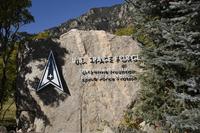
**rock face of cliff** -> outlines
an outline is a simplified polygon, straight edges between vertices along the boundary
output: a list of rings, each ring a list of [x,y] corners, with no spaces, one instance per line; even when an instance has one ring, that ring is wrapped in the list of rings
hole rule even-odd
[[[136,55],[139,53],[140,49],[135,41],[131,37],[125,36],[116,36],[104,31],[97,31],[93,30],[89,31],[75,30],[70,30],[70,31],[62,35],[59,40],[46,40],[34,42],[28,45],[27,50],[23,55],[22,66],[20,70],[17,93],[18,119],[18,123],[19,129],[26,132],[30,131],[50,133],[100,133],[115,132],[113,128],[118,127],[123,118],[123,114],[127,107],[136,97],[136,92],[140,89],[140,85],[137,79],[137,75],[142,71],[136,65],[138,59]],[[37,92],[36,91],[39,81],[42,76],[44,69],[50,50],[52,50],[55,56],[64,89],[63,93],[52,86],[48,86]]]
[[[116,29],[128,26],[128,25],[132,24],[134,17],[132,13],[131,12],[133,11],[133,7],[131,7],[126,4],[119,4],[111,7],[94,8],[89,10],[88,12],[82,15],[81,16],[63,23],[60,25],[47,30],[45,31],[48,31],[52,37],[58,37],[62,34],[72,29],[89,30],[102,30],[113,33]]]

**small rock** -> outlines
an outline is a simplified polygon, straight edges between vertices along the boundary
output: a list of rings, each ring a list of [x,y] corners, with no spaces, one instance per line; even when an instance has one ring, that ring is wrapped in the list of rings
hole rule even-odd
[[[36,118],[35,119],[34,123],[35,125],[35,132],[44,132],[45,128],[44,121],[42,119]]]
[[[114,131],[111,131],[113,130],[109,127],[107,125],[104,129],[103,133],[114,133]]]
[[[6,127],[2,126],[0,126],[0,133],[7,133],[7,131]]]

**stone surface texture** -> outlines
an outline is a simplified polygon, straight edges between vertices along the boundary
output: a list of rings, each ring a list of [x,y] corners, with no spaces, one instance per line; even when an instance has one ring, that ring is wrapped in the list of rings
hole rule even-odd
[[[41,40],[28,44],[27,49],[22,56],[22,64],[18,78],[19,82],[17,92],[18,96],[17,101],[18,111],[18,124],[23,130],[50,133],[113,133],[112,129],[118,126],[123,118],[123,115],[126,108],[137,97],[137,92],[140,88],[140,84],[138,80],[130,81],[94,81],[85,83],[80,80],[82,75],[81,70],[85,69],[89,70],[106,69],[115,70],[128,69],[136,71],[135,75],[139,74],[142,70],[137,67],[136,62],[122,63],[93,64],[89,63],[84,65],[76,65],[73,61],[75,57],[83,57],[88,60],[91,57],[102,57],[126,55],[135,55],[139,53],[140,49],[136,42],[130,36],[116,36],[104,31],[97,31],[93,30],[87,31],[73,29],[59,37],[61,38],[57,40]],[[38,83],[43,73],[44,67],[47,62],[48,55],[51,49],[53,51],[61,77],[65,92],[61,92],[50,86],[45,88],[38,92],[36,92]],[[20,116],[26,117],[27,123],[28,127],[24,127],[24,123],[20,121]]]

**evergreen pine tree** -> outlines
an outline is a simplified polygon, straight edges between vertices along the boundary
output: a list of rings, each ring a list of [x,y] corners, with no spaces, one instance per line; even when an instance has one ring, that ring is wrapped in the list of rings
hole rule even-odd
[[[145,65],[145,69],[141,79],[142,87],[139,99],[134,109],[134,113],[145,121],[154,124],[159,123],[160,126],[171,128],[170,130],[175,130],[181,132],[200,132],[200,1],[198,0],[126,0],[136,8],[136,12],[143,17],[136,17],[135,20],[136,28],[139,24],[138,33],[140,34],[135,34],[136,38],[140,37],[142,33],[147,34],[150,39],[148,42],[144,40],[138,40],[144,45],[142,54]]]

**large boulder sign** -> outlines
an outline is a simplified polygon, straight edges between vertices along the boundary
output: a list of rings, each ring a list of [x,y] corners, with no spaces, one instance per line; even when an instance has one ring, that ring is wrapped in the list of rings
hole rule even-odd
[[[137,97],[137,92],[140,88],[140,84],[138,80],[138,75],[143,71],[136,65],[140,62],[139,51],[140,53],[140,48],[132,38],[128,36],[119,36],[113,35],[104,31],[97,31],[93,30],[89,31],[84,31],[74,29],[60,36],[60,39],[38,40],[28,44],[27,48],[21,56],[22,57],[20,70],[19,70],[17,90],[17,110],[18,130],[27,132],[62,133],[99,133],[114,132],[114,129],[118,127],[122,121],[124,112],[126,108]],[[51,50],[53,54],[49,54]]]

